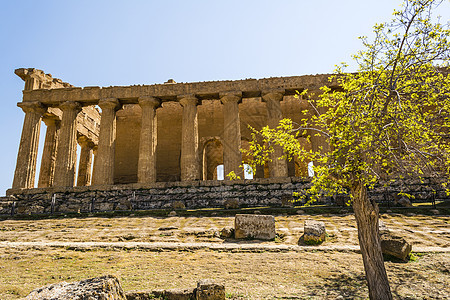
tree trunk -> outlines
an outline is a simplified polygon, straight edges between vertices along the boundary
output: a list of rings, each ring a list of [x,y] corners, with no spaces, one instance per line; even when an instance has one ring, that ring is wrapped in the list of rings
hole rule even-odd
[[[366,186],[359,182],[350,189],[353,197],[353,206],[357,223],[359,243],[363,259],[366,277],[368,284],[370,299],[377,300],[392,299],[392,296],[382,254],[378,223],[378,219],[379,210],[376,203],[369,201]]]

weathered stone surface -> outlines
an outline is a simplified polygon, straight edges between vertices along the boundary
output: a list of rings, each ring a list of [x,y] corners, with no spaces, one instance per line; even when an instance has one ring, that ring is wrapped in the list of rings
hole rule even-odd
[[[194,293],[194,289],[169,289],[171,290],[166,290],[164,293],[164,299],[173,300],[188,300],[195,299]]]
[[[143,291],[136,291],[126,292],[126,296],[127,300],[146,300],[155,299],[178,300],[195,300],[195,289],[171,289],[169,290],[165,290]]]
[[[181,201],[174,201],[172,204],[172,208],[175,209],[184,209],[186,208],[185,204]]]
[[[396,236],[389,234],[382,234],[381,237],[381,244],[382,252],[385,254],[391,255],[405,261],[408,260],[408,256],[411,252],[412,248],[412,245],[406,241],[403,237]]]
[[[412,206],[411,202],[408,198],[404,197],[401,197],[403,198],[399,198],[401,199],[396,202],[402,206],[406,207],[410,207]]]
[[[224,205],[226,209],[238,209],[239,207],[239,200],[237,199],[229,199],[225,200],[225,201]]]
[[[230,238],[234,237],[234,228],[230,226],[226,226],[228,227],[224,227],[220,232],[220,237],[223,238]]]
[[[113,276],[109,275],[108,276],[104,276],[71,283],[64,282],[53,284],[33,290],[25,299],[30,300],[77,300],[126,300],[125,294],[117,278]]]
[[[151,291],[145,292],[147,291],[129,291],[125,293],[126,297],[127,300],[154,300],[157,296]]]
[[[274,239],[276,235],[275,228],[275,220],[273,216],[269,215],[257,215],[237,214],[235,217],[235,238],[237,239],[250,238],[266,240],[270,240]]]
[[[198,282],[196,292],[196,299],[199,300],[224,300],[225,298],[225,286],[221,284],[217,283],[210,279],[203,279]]]
[[[387,234],[391,231],[389,229],[382,220],[379,220],[379,231],[380,235]]]
[[[306,244],[319,244],[325,241],[326,237],[326,234],[325,223],[320,221],[312,220],[305,220],[304,227],[304,234],[303,239]]]

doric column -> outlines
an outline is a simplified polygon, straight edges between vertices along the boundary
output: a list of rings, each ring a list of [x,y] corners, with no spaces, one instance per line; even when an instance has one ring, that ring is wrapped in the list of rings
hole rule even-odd
[[[92,174],[95,174],[96,172],[95,168],[96,164],[97,155],[98,145],[95,145],[93,148],[93,161]],[[92,184],[93,178],[91,178],[91,186]]]
[[[97,154],[94,163],[93,185],[112,185],[114,182],[114,166],[115,152],[116,130],[116,111],[119,109],[120,105],[119,101],[115,98],[101,99],[98,104],[102,110]]]
[[[16,104],[25,112],[24,122],[23,125],[16,166],[12,189],[23,188],[33,188],[34,186],[39,139],[41,121],[41,117],[45,111],[45,109],[41,103],[37,102],[24,102]]]
[[[199,170],[198,143],[198,124],[197,109],[198,99],[193,95],[184,95],[182,96],[178,96],[179,102],[183,106],[182,121],[182,130],[181,153],[181,181],[198,180],[200,175]]]
[[[281,108],[280,102],[283,98],[284,91],[272,91],[266,92],[262,91],[262,98],[265,103],[266,102],[267,107],[267,111],[268,123],[269,127],[273,129],[279,125],[279,121],[283,118]],[[270,173],[270,177],[288,177],[288,170],[287,166],[286,159],[279,159],[284,153],[283,148],[278,145],[273,145],[274,151],[271,155],[271,160],[272,160],[269,164]]]
[[[81,149],[79,162],[77,182],[77,186],[85,186],[90,185],[91,179],[91,174],[92,160],[94,143],[85,136],[81,136],[77,139]]]
[[[224,178],[227,179],[226,175],[227,175],[232,171],[243,179],[243,173],[241,168],[239,167],[242,162],[242,157],[240,149],[241,147],[241,139],[240,126],[239,109],[238,104],[242,97],[242,92],[228,92],[226,93],[220,93],[220,99],[223,105],[224,130],[223,134]]]
[[[43,120],[47,127],[44,145],[44,149],[43,149],[40,169],[38,185],[39,188],[51,187],[53,185],[55,170],[56,159],[56,155],[58,140],[58,136],[60,125],[60,120],[55,116],[51,117],[44,117]]]
[[[76,136],[77,138],[76,118],[81,109],[81,105],[77,102],[68,101],[61,104],[59,107],[62,111],[61,126],[59,132],[59,138],[57,147],[55,171],[55,176],[53,184],[54,186],[63,187],[74,187],[76,164],[77,157],[76,155],[77,147]]]
[[[157,98],[150,97],[140,97],[138,100],[142,110],[140,140],[139,149],[138,172],[138,183],[151,183],[156,182],[156,157],[157,135],[157,123],[156,108],[160,106],[160,102]]]

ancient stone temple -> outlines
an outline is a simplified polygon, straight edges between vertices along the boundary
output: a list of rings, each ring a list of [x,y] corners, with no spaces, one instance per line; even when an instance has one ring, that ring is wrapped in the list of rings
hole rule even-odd
[[[81,191],[120,190],[130,189],[134,192],[159,187],[163,184],[175,187],[190,185],[196,186],[223,185],[228,183],[217,181],[217,166],[223,165],[225,175],[232,171],[243,178],[243,171],[240,165],[247,160],[239,151],[246,148],[251,137],[250,125],[257,130],[267,125],[275,127],[281,119],[287,117],[296,122],[308,117],[304,112],[309,106],[307,99],[293,97],[299,90],[317,91],[322,86],[328,83],[326,75],[227,81],[180,83],[170,80],[162,84],[106,87],[75,87],[37,69],[18,69],[14,72],[25,82],[22,101],[17,104],[25,113],[13,184],[7,195],[54,195],[60,193],[76,193]],[[291,178],[303,178],[307,176],[307,167],[305,163],[275,159],[270,163],[257,169],[252,180],[247,180],[244,184],[257,183],[263,179],[268,183],[276,181],[291,184]],[[315,149],[326,144],[321,138],[311,135],[310,143],[305,137],[300,137],[306,146]],[[41,157],[37,157],[39,144],[40,130],[44,123],[46,132]],[[276,148],[273,155],[279,157],[282,153],[282,149]],[[37,160],[40,159],[40,170],[37,170]]]
[[[223,81],[180,83],[170,80],[162,84],[106,87],[75,87],[37,69],[18,69],[14,72],[25,81],[22,101],[17,104],[25,113],[13,183],[7,194],[9,198],[0,203],[0,212],[45,213],[71,211],[86,211],[183,207],[222,207],[234,202],[236,206],[281,205],[286,198],[292,198],[292,192],[305,188],[309,183],[306,163],[276,159],[282,155],[282,149],[275,148],[273,161],[257,169],[251,180],[217,180],[217,166],[223,165],[225,175],[232,171],[244,178],[240,165],[248,159],[242,156],[240,149],[245,149],[251,137],[250,126],[258,130],[265,126],[275,127],[282,118],[289,118],[296,122],[310,117],[306,111],[309,107],[309,99],[293,96],[307,88],[309,97],[317,97],[320,86],[329,85],[328,75],[301,76]],[[314,150],[327,148],[326,140],[308,132],[310,138],[298,137],[304,145]],[[46,132],[42,152],[42,157],[38,157],[40,130],[44,123]],[[39,158],[40,170],[36,169]]]
[[[37,69],[17,69],[15,73],[25,81],[23,101],[17,104],[25,113],[22,135],[12,189],[28,189],[38,187],[70,187],[76,186],[203,180],[215,179],[217,166],[223,164],[225,175],[232,171],[242,175],[242,168],[238,168],[244,160],[239,149],[246,147],[250,137],[249,125],[257,129],[267,125],[274,127],[284,116],[296,121],[306,117],[303,112],[308,106],[308,101],[294,97],[295,92],[305,89],[316,90],[327,82],[327,75],[211,82],[185,83],[175,83],[172,79],[163,84],[121,87],[75,87]],[[305,175],[305,166],[277,159],[254,174],[254,178],[275,178]],[[46,126],[46,134],[38,184],[34,185],[41,120]],[[312,137],[310,147],[318,147],[323,141]],[[80,159],[77,172],[77,143],[81,146]],[[274,156],[281,156],[281,149],[276,149]],[[92,160],[94,165],[91,181],[91,166]]]

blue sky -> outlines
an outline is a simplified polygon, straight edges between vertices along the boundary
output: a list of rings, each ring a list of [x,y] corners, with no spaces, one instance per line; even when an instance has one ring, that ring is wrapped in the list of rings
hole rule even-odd
[[[11,187],[24,114],[15,104],[21,101],[22,80],[14,74],[14,69],[22,67],[32,67],[40,69],[76,86],[105,86],[162,83],[171,78],[178,82],[184,82],[286,76],[332,72],[335,64],[345,61],[351,63],[351,54],[362,48],[357,36],[370,35],[372,26],[377,22],[388,21],[394,8],[398,8],[402,1],[396,0],[308,0],[276,1],[252,0],[202,1],[198,0],[146,1],[129,0],[125,1],[91,1],[0,0],[0,93],[2,104],[0,123],[0,139],[2,143],[0,159],[0,196]],[[450,13],[449,1],[438,12],[448,21]]]

